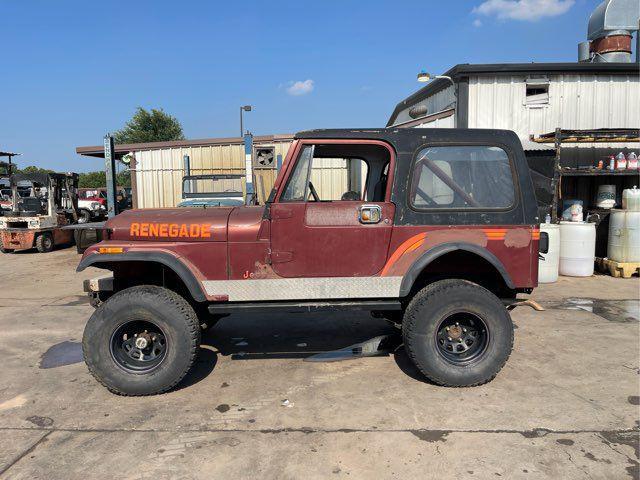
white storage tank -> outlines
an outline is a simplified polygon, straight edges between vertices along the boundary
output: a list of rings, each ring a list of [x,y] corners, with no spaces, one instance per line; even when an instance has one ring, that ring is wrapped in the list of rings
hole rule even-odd
[[[572,222],[562,221],[560,224],[560,249],[559,272],[560,275],[581,277],[593,275],[595,258],[595,249],[596,233],[595,224],[584,222]]]
[[[560,227],[556,224],[544,223],[540,225],[540,231],[548,233],[549,241],[549,246],[547,254],[541,254],[538,267],[538,283],[552,283],[558,281],[560,244]]]
[[[617,262],[625,263],[634,262],[640,262],[640,211],[624,210],[612,210],[610,217],[607,254],[608,258]]]

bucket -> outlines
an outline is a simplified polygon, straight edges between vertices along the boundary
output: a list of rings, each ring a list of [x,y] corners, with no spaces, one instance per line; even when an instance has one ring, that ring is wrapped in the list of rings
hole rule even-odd
[[[583,201],[575,199],[569,199],[563,201],[563,208],[562,219],[568,221],[579,222],[583,221]]]
[[[549,241],[548,253],[544,254],[540,254],[538,269],[538,283],[552,283],[558,281],[559,265],[560,237],[560,227],[556,224],[544,223],[540,225],[540,231],[548,233]]]
[[[580,277],[591,276],[594,270],[596,230],[594,223],[563,221],[560,224],[560,248],[559,275]]]
[[[604,209],[610,209],[614,207],[616,202],[616,189],[615,185],[599,185],[596,198],[596,207]]]

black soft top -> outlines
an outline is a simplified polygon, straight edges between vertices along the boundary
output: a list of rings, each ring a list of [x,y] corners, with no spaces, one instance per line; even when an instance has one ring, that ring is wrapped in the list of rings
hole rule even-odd
[[[479,144],[485,142],[492,144],[501,144],[511,147],[516,150],[522,150],[521,142],[515,133],[509,130],[489,129],[434,128],[349,128],[345,129],[321,129],[298,132],[294,139],[356,139],[385,141],[393,145],[397,152],[409,152],[414,150],[417,144],[434,143],[454,143],[461,144],[468,143]]]
[[[296,134],[294,139],[346,139],[379,140],[389,143],[395,150],[396,154],[395,172],[391,200],[396,206],[394,225],[533,225],[539,222],[537,205],[529,170],[520,140],[514,132],[509,130],[487,129],[435,128],[392,128],[329,129],[304,131]],[[446,210],[420,211],[412,209],[407,200],[407,192],[411,175],[411,166],[419,150],[425,145],[476,145],[499,146],[507,152],[515,175],[514,181],[518,200],[510,210],[460,211]]]

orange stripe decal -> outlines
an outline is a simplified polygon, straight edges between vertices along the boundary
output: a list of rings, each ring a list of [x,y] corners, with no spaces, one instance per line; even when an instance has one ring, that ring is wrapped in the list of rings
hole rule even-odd
[[[394,252],[390,257],[380,274],[382,277],[391,267],[406,251],[412,247],[412,250],[414,250],[423,243],[426,236],[426,231],[411,237],[400,245]]]

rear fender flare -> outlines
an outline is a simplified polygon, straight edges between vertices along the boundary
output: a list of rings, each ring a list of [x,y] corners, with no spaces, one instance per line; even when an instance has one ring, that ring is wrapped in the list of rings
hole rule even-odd
[[[133,261],[154,262],[159,263],[171,269],[184,283],[195,301],[200,302],[206,302],[206,297],[200,283],[191,270],[181,261],[177,258],[167,253],[159,252],[129,252],[121,254],[110,254],[106,255],[98,254],[92,254],[82,259],[76,270],[79,272],[90,266],[96,266],[99,268],[104,268],[95,264],[108,264],[114,262],[124,262]]]
[[[430,249],[417,259],[411,266],[403,277],[400,289],[400,296],[403,297],[409,294],[415,281],[422,271],[432,262],[438,258],[448,253],[455,251],[466,251],[477,255],[488,262],[499,272],[507,286],[511,289],[515,289],[515,285],[506,269],[500,260],[492,253],[485,248],[469,243],[457,242],[439,245]]]

